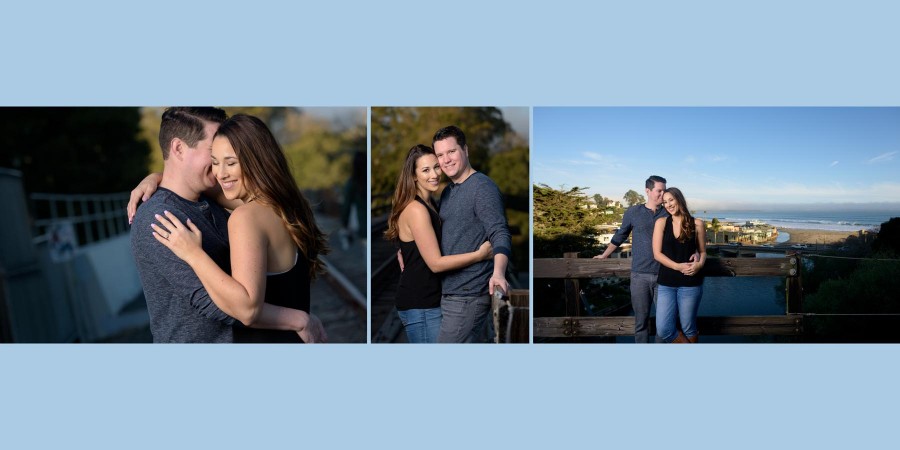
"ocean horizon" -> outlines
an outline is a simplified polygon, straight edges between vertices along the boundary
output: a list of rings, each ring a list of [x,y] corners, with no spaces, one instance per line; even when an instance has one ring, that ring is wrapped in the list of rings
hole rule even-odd
[[[778,228],[787,228],[838,231],[879,230],[882,223],[886,222],[893,217],[900,217],[900,211],[895,212],[879,211],[849,211],[845,212],[827,211],[799,211],[795,212],[754,210],[696,210],[694,215],[709,222],[714,218],[726,222],[743,223],[753,220],[761,221]]]

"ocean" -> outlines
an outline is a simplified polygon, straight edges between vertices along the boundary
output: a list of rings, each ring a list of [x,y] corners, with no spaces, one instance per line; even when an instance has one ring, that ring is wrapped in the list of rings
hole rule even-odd
[[[758,220],[779,228],[814,229],[818,230],[847,231],[868,230],[873,229],[877,231],[882,223],[887,221],[892,217],[900,217],[900,211],[849,211],[845,212],[829,211],[799,211],[795,212],[755,210],[739,210],[729,211],[697,210],[694,215],[707,221],[717,217],[719,221],[742,223],[752,220]]]

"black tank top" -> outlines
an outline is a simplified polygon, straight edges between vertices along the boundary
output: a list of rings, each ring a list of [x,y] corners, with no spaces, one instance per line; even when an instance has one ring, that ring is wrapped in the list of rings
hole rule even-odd
[[[292,268],[286,272],[266,275],[266,286],[265,303],[301,310],[310,313],[310,288],[309,263],[307,259],[299,249],[297,251],[296,262]],[[234,341],[240,343],[303,343],[296,331],[258,329],[239,326],[234,328]]]
[[[432,272],[428,267],[421,255],[415,241],[407,242],[399,241],[404,263],[404,270],[401,274],[396,300],[396,306],[398,310],[425,309],[440,307],[441,297],[441,281],[440,276]],[[441,241],[441,221],[437,212],[423,200],[418,195],[415,199],[427,208],[439,245]]]
[[[697,242],[697,232],[683,243],[678,241],[674,234],[673,227],[673,220],[671,216],[666,219],[666,223],[663,236],[662,249],[662,253],[677,263],[689,262],[690,258],[698,249]],[[698,275],[692,276],[685,275],[678,271],[671,269],[660,264],[658,279],[658,284],[670,287],[689,287],[698,286],[703,284],[703,277]]]

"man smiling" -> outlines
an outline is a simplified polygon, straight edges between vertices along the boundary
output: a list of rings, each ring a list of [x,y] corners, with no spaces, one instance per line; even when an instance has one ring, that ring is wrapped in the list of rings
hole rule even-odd
[[[491,310],[491,296],[497,288],[506,293],[509,288],[505,273],[511,251],[511,239],[504,213],[504,208],[500,190],[490,178],[472,168],[469,161],[465,134],[457,126],[448,126],[437,131],[433,138],[433,147],[442,170],[451,180],[441,195],[440,214],[442,226],[441,253],[446,256],[474,251],[486,240],[490,240],[494,253],[493,260],[479,262],[458,270],[447,273],[442,280],[442,297],[441,301],[442,321],[438,342],[463,343],[476,341]]]

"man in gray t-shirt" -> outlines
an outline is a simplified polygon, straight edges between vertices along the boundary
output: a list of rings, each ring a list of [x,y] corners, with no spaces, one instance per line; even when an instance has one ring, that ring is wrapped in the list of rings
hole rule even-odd
[[[464,133],[456,126],[448,126],[438,131],[433,138],[433,147],[443,172],[450,178],[450,183],[441,194],[440,211],[442,222],[441,253],[447,256],[475,251],[485,240],[489,240],[493,247],[494,256],[492,261],[482,261],[458,270],[447,272],[442,279],[442,298],[441,302],[442,320],[438,342],[472,342],[477,340],[485,321],[491,315],[491,296],[497,288],[506,293],[509,289],[505,274],[511,251],[511,239],[504,213],[502,197],[498,187],[489,177],[474,170],[468,161],[468,150]]]

